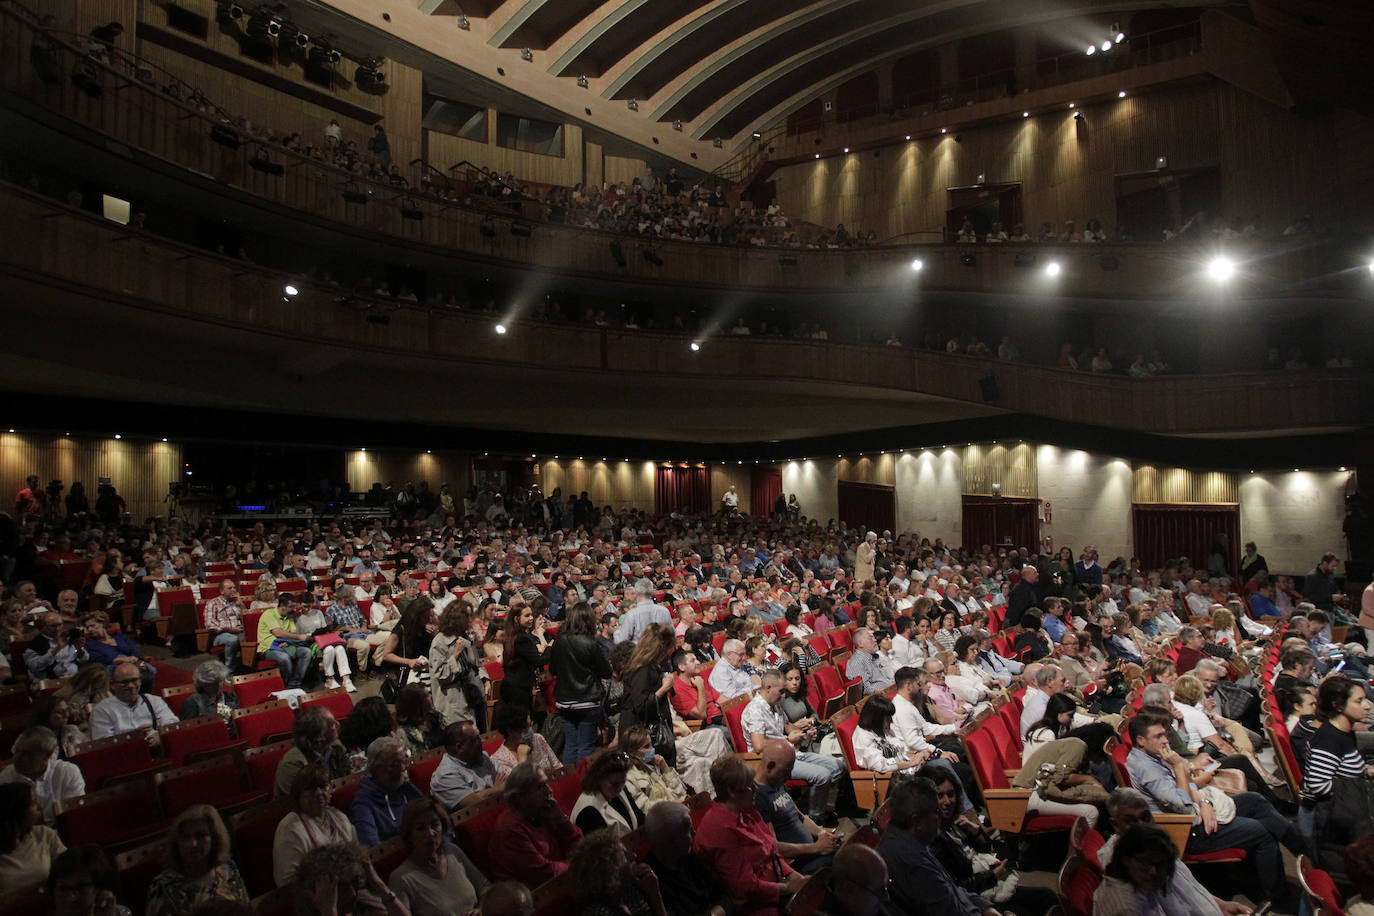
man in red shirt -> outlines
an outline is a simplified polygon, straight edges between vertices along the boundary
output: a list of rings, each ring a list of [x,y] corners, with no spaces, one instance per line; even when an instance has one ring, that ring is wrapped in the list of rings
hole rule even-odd
[[[543,773],[531,762],[527,761],[516,766],[507,777],[503,795],[507,804],[492,830],[489,849],[494,880],[514,879],[534,888],[565,872],[574,846],[583,834],[560,809]]]
[[[683,719],[701,719],[705,725],[723,725],[723,716],[718,704],[719,694],[701,675],[701,662],[691,650],[677,649],[670,658],[677,672],[669,698],[674,708]]]
[[[716,801],[708,808],[697,829],[694,850],[707,866],[725,881],[737,904],[736,912],[766,916],[778,916],[782,902],[796,892],[806,878],[781,858],[772,828],[759,812],[754,801],[754,772],[742,756],[727,753],[712,764],[710,773]]]
[[[45,514],[47,506],[47,493],[40,485],[40,478],[35,475],[29,475],[26,479],[26,486],[17,492],[16,499],[16,513],[22,520],[28,518],[40,518]]]

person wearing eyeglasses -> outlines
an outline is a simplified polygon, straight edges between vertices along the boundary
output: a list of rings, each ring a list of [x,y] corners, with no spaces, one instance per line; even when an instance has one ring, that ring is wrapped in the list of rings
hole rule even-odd
[[[535,888],[566,871],[573,848],[582,837],[582,833],[561,810],[544,774],[531,762],[527,761],[515,766],[507,779],[503,794],[507,806],[492,829],[489,849],[493,880],[514,879]]]
[[[160,746],[159,727],[177,722],[178,718],[161,697],[139,693],[143,680],[141,669],[131,663],[121,663],[115,666],[111,683],[113,694],[97,705],[91,714],[91,732],[93,740],[133,731],[140,728],[148,728],[147,739],[152,747]]]

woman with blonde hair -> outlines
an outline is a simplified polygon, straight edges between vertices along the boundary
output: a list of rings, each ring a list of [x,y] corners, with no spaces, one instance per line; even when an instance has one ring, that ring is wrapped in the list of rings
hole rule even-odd
[[[277,589],[275,583],[267,579],[263,579],[258,582],[254,592],[254,598],[249,608],[250,611],[258,611],[276,607],[278,603]]]
[[[248,905],[250,900],[245,884],[237,866],[230,857],[230,843],[227,830],[216,809],[208,805],[195,805],[180,813],[166,834],[166,866],[149,885],[146,916],[179,916],[208,900],[223,900]]]

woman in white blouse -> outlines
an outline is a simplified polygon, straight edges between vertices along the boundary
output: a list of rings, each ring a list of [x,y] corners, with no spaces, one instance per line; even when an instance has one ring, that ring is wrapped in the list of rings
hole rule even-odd
[[[891,773],[913,769],[928,765],[948,770],[960,787],[960,813],[972,807],[964,791],[963,784],[953,766],[951,757],[918,737],[923,747],[910,750],[892,730],[895,707],[892,701],[882,694],[875,694],[868,698],[859,714],[859,721],[852,738],[855,763],[859,768],[879,773]]]
[[[299,770],[293,779],[288,800],[292,810],[279,822],[273,841],[273,863],[274,879],[279,888],[291,883],[304,856],[312,849],[332,844],[357,842],[356,830],[347,815],[329,804],[331,789],[328,772],[320,765],[307,765]]]

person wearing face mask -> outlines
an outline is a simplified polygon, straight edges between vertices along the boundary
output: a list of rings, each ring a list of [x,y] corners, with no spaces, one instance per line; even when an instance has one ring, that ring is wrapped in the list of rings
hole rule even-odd
[[[622,727],[616,744],[629,758],[631,766],[626,776],[626,790],[634,804],[646,814],[656,805],[666,801],[683,802],[687,798],[688,792],[677,772],[670,766],[665,758],[656,754],[650,740],[647,728],[638,724]]]
[[[239,869],[230,857],[230,845],[228,833],[217,811],[209,805],[195,805],[180,813],[167,833],[166,868],[155,877],[148,888],[146,916],[169,916],[186,913],[198,905],[210,901],[227,901],[248,906],[249,896]]]
[[[402,819],[399,833],[407,850],[407,857],[392,873],[388,885],[402,906],[415,916],[475,915],[478,900],[489,886],[488,880],[460,848],[444,838],[449,824],[449,812],[443,803],[431,798],[420,797],[407,804]]]

